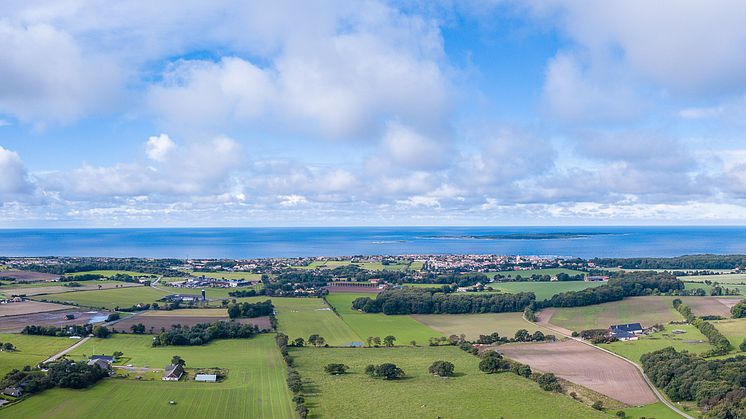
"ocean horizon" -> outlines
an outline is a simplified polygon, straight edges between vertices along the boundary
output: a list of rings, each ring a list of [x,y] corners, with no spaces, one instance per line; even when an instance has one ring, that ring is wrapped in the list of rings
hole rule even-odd
[[[667,257],[702,253],[725,254],[746,253],[746,226],[571,226],[455,227],[260,227],[192,228],[46,228],[0,229],[0,256],[17,257],[49,256],[187,258],[226,258],[231,259],[254,258],[421,254],[490,254],[552,256],[589,258],[598,257]]]

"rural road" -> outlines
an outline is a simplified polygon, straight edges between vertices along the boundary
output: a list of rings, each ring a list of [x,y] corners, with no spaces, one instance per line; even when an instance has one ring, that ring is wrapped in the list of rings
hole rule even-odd
[[[91,335],[87,337],[83,338],[71,346],[64,350],[56,354],[44,361],[45,363],[54,361],[58,359],[69,352],[82,345],[90,339],[91,339]]]
[[[647,376],[639,365],[615,353],[587,342],[580,338],[573,337],[565,332],[569,330],[549,324],[548,318],[538,324],[549,329],[565,337],[579,342],[601,351],[605,352],[630,364],[636,368],[642,376],[648,386],[658,399],[662,403],[681,416],[688,419],[694,419],[693,417],[682,411],[664,397]],[[522,317],[525,321],[532,324],[535,324],[523,316]]]

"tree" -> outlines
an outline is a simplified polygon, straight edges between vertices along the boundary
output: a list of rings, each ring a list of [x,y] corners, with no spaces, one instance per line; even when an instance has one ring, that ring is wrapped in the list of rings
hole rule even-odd
[[[740,345],[739,344],[739,348],[742,352],[746,352],[746,337]]]
[[[540,387],[546,391],[554,391],[558,392],[561,391],[561,386],[555,375],[552,373],[547,373],[545,374],[540,374],[536,380]]]
[[[592,408],[597,410],[602,411],[604,410],[603,402],[599,400],[597,400],[592,404]]]
[[[386,347],[393,347],[396,339],[394,336],[390,335],[384,337],[383,342]]]
[[[367,366],[365,372],[369,375],[376,378],[382,378],[385,380],[391,380],[400,378],[404,376],[405,374],[403,370],[392,363],[384,363],[376,366],[372,365]]]
[[[305,343],[304,344],[304,339],[299,337],[300,338],[297,338],[293,341],[292,346],[297,347],[303,347]]]
[[[446,361],[435,361],[428,369],[429,373],[442,377],[449,377],[453,376],[454,372],[454,364],[450,362]]]
[[[95,326],[93,330],[93,335],[98,338],[107,338],[109,337],[111,333],[109,329],[104,326]]]
[[[479,364],[480,371],[490,374],[508,370],[510,366],[509,362],[503,359],[501,355],[495,352],[487,352],[482,359]]]
[[[417,342],[414,340],[412,340],[409,342],[412,347],[416,347],[417,346]]]
[[[381,338],[377,336],[375,337],[373,337],[373,343],[375,347],[379,347],[381,344]]]
[[[735,318],[746,318],[746,300],[742,300],[742,301],[735,305],[731,308],[731,313],[734,319]]]
[[[15,348],[13,344],[9,342],[7,342],[2,344],[2,350],[8,352],[16,351],[15,350]]]
[[[530,340],[530,336],[529,332],[525,329],[519,329],[515,334],[515,340],[519,342],[524,342]]]
[[[120,351],[116,351],[113,353],[113,357],[116,359],[124,355],[124,353]]]
[[[112,313],[107,316],[106,322],[110,322],[121,319],[120,318],[120,314],[115,312],[116,313]]]
[[[144,324],[140,323],[136,324],[133,324],[130,328],[133,333],[138,334],[144,334],[145,330],[145,328]]]
[[[319,335],[317,334],[313,334],[311,335],[310,335],[307,341],[311,345],[317,346],[317,340],[319,337]]]
[[[368,347],[372,347],[372,344],[373,338],[374,337],[371,336],[367,337],[366,342],[366,343]]]
[[[316,343],[315,343],[317,347],[321,347],[326,345],[325,339],[323,336],[319,336],[316,340]]]
[[[349,368],[348,366],[340,363],[330,363],[325,366],[324,370],[327,374],[334,375],[341,375],[346,373]]]
[[[174,355],[172,358],[171,363],[173,365],[181,365],[182,367],[186,365],[186,361],[179,356],[178,355]]]
[[[545,340],[545,338],[544,334],[540,331],[537,330],[531,337],[531,340],[534,341],[541,341]]]

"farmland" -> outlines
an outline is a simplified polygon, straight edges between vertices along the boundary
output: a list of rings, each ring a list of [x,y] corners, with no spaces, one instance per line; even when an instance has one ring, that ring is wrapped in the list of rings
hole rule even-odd
[[[116,307],[129,307],[141,303],[153,303],[169,293],[150,287],[134,287],[132,288],[124,288],[104,290],[85,291],[45,296],[46,300],[66,303],[67,302],[78,305],[88,307],[112,309]]]
[[[742,318],[740,319],[730,319],[717,321],[713,321],[713,323],[720,332],[729,340],[737,351],[739,346],[746,338],[746,319]]]
[[[141,284],[127,283],[116,281],[87,281],[82,283],[77,287],[72,287],[61,285],[49,285],[49,283],[23,284],[23,286],[7,287],[0,288],[0,292],[6,295],[19,295],[32,296],[46,294],[55,294],[71,292],[76,292],[90,290],[107,289],[123,287],[137,287]]]
[[[226,313],[223,317],[211,315],[204,316],[196,315],[191,316],[182,314],[179,311],[193,311],[191,310],[175,310],[171,311],[153,311],[135,315],[118,322],[111,326],[111,330],[129,332],[133,325],[143,324],[147,333],[160,333],[162,329],[170,329],[173,325],[192,326],[203,323],[211,323],[221,321],[230,321]],[[253,324],[263,330],[271,330],[271,323],[268,316],[254,318],[244,318],[236,319],[237,322],[244,324]],[[171,313],[179,313],[177,315],[168,315]],[[224,310],[212,310],[215,311],[226,311]],[[154,313],[158,315],[147,315]]]
[[[34,366],[62,350],[74,344],[77,341],[62,337],[32,336],[16,334],[0,334],[0,342],[4,343],[9,342],[16,346],[17,350],[12,352],[0,351],[0,376],[4,376],[6,373],[15,368],[20,369],[27,365]]]
[[[665,323],[682,320],[682,316],[671,306],[672,297],[634,297],[602,304],[588,306],[567,308],[556,308],[549,322],[567,329],[578,331],[589,329],[606,329],[612,324],[639,322],[645,326],[651,326],[657,323]]]
[[[210,278],[232,280],[261,280],[261,274],[253,273],[249,272],[231,271],[211,271],[207,272],[197,271],[189,271],[190,274],[197,277],[206,276],[204,277]],[[182,281],[185,278],[181,278]]]
[[[476,340],[480,334],[487,335],[493,332],[498,332],[500,336],[513,337],[518,329],[525,329],[532,333],[538,330],[545,334],[555,334],[555,332],[535,324],[528,322],[522,318],[522,313],[490,313],[488,314],[453,314],[411,315],[414,319],[445,336],[465,334],[468,340]]]
[[[421,344],[428,341],[432,337],[442,336],[409,316],[403,315],[387,315],[380,313],[363,313],[353,310],[351,306],[353,300],[361,296],[369,296],[365,294],[341,293],[332,293],[327,296],[327,300],[337,311],[348,326],[363,340],[370,336],[378,336],[382,338],[388,335],[396,336],[398,344],[406,344],[413,340]]]
[[[70,306],[50,303],[31,301],[22,301],[24,302],[19,302],[0,305],[0,317],[37,313],[74,308]]]
[[[510,358],[529,365],[536,370],[553,373],[560,377],[572,382],[586,387],[629,405],[642,405],[656,402],[658,400],[635,367],[623,360],[585,344],[572,340],[566,340],[561,342],[551,343],[511,344],[500,346],[497,350]]]
[[[96,340],[82,347],[83,351],[92,352],[92,345],[96,344],[96,352],[110,353],[114,350],[120,350],[130,357],[130,363],[162,368],[176,352],[185,359],[189,368],[218,366],[228,370],[228,376],[224,382],[210,384],[184,380],[179,382],[141,381],[130,379],[108,379],[88,389],[80,390],[58,389],[48,390],[6,410],[0,411],[0,417],[27,418],[49,417],[64,418],[124,418],[139,417],[199,418],[251,417],[295,418],[295,414],[285,382],[285,367],[271,335],[263,335],[251,339],[243,340],[223,340],[197,347],[183,347],[149,348],[149,337],[135,336],[118,336],[105,341]],[[175,405],[169,405],[168,400],[175,400]]]
[[[700,333],[694,326],[686,324],[679,325],[666,325],[666,330],[649,335],[640,337],[638,341],[620,341],[602,345],[600,346],[629,359],[640,365],[640,358],[643,354],[651,352],[671,346],[679,351],[684,350],[694,353],[702,353],[712,349],[705,336]],[[682,330],[687,332],[682,334],[675,334],[671,332],[674,330]]]
[[[503,276],[512,277],[514,278],[518,276],[525,278],[531,277],[533,275],[546,275],[555,276],[560,273],[564,273],[572,276],[577,275],[586,275],[586,273],[584,272],[571,269],[561,268],[548,268],[546,269],[517,270],[509,271],[501,271],[490,274],[493,277],[499,274]]]
[[[490,283],[489,286],[497,290],[508,293],[529,292],[534,292],[538,300],[550,299],[553,295],[564,292],[581,290],[602,285],[602,282],[569,281],[557,282],[529,282],[521,281],[519,282],[498,282]]]
[[[721,284],[741,284],[746,285],[746,274],[739,274],[723,273],[725,274],[711,275],[683,276],[679,276],[678,278],[683,281],[688,282],[699,282],[703,283],[706,281],[717,282]]]
[[[100,275],[108,278],[118,274],[129,275],[134,277],[143,276],[158,276],[156,275],[139,272],[123,270],[94,270],[92,271],[86,271],[78,272],[67,274],[67,276],[94,275]]]
[[[305,348],[291,350],[300,374],[314,390],[305,397],[313,418],[337,418],[344,411],[344,418],[395,418],[420,417],[426,418],[527,417],[544,417],[549,411],[554,418],[593,418],[606,416],[564,396],[541,390],[536,383],[509,373],[487,375],[477,370],[478,359],[454,347],[420,347],[416,348],[359,349],[333,348],[320,350]],[[370,378],[363,373],[365,365],[392,362],[405,371],[407,378],[402,380],[383,381]],[[427,368],[435,360],[447,360],[454,363],[457,376],[447,379],[438,378],[428,373]],[[330,376],[323,372],[324,365],[341,361],[350,367],[350,373],[339,376]]]
[[[109,313],[105,311],[98,311],[88,310],[75,307],[67,309],[50,311],[43,311],[3,317],[0,321],[0,332],[19,332],[27,325],[59,326],[68,325],[80,325],[90,322],[97,322],[105,320]],[[74,319],[68,319],[67,315],[72,315]]]

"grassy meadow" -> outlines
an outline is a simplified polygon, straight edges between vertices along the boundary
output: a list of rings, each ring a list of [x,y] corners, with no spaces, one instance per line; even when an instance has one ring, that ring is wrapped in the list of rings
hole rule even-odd
[[[489,313],[487,314],[442,314],[412,315],[414,319],[445,336],[465,334],[468,340],[476,340],[480,334],[487,335],[497,331],[500,336],[513,337],[518,329],[525,329],[532,333],[538,330],[545,334],[556,334],[555,332],[524,320],[521,313]]]
[[[105,341],[94,339],[82,347],[87,352],[96,344],[96,352],[105,347],[108,354],[115,350],[120,350],[131,357],[131,363],[138,365],[149,364],[161,368],[170,361],[172,355],[177,354],[185,359],[189,368],[218,366],[228,370],[228,377],[221,383],[199,383],[183,378],[178,382],[165,382],[158,379],[151,381],[128,379],[107,379],[90,388],[81,390],[59,389],[48,390],[9,408],[0,410],[0,416],[17,419],[46,417],[63,418],[128,418],[137,417],[204,418],[249,417],[296,418],[290,395],[285,382],[286,370],[272,335],[263,335],[250,339],[216,341],[204,346],[194,347],[149,348],[149,336],[117,336]],[[170,405],[168,400],[174,400],[176,404]]]
[[[376,349],[364,348],[291,349],[298,370],[305,381],[304,385],[311,390],[306,397],[306,403],[311,412],[310,418],[413,418],[496,418],[500,417],[513,418],[545,417],[550,411],[553,418],[601,418],[607,416],[575,401],[566,396],[541,390],[536,383],[510,373],[484,374],[478,370],[479,359],[454,347],[408,347]],[[392,362],[405,371],[406,378],[392,381],[373,379],[363,373],[365,365]],[[427,369],[435,360],[446,360],[455,364],[456,377],[444,379],[428,374]],[[326,375],[323,370],[325,365],[339,362],[350,366],[349,374],[337,376]]]
[[[130,287],[125,288],[102,290],[84,291],[43,296],[48,301],[75,304],[81,306],[98,308],[113,309],[118,306],[121,307],[129,307],[141,303],[152,303],[169,294],[163,291],[149,287]]]
[[[65,337],[32,336],[19,334],[0,334],[0,342],[4,343],[9,342],[16,346],[17,350],[12,352],[0,351],[0,377],[2,377],[7,373],[13,369],[22,369],[25,365],[33,366],[47,359],[51,356],[75,344],[78,341]]]
[[[739,346],[746,338],[746,318],[739,319],[731,319],[716,321],[712,322],[715,326],[731,343],[734,347],[736,351],[740,351]]]
[[[586,273],[581,271],[571,269],[561,268],[549,268],[545,269],[520,270],[516,271],[501,271],[488,274],[494,277],[498,274],[509,277],[513,277],[520,276],[525,278],[534,275],[546,275],[555,276],[560,273],[565,273],[569,275],[580,275],[578,274],[586,275]]]
[[[635,341],[621,341],[599,345],[603,348],[607,349],[639,364],[641,355],[671,346],[680,351],[684,350],[694,353],[702,353],[712,349],[706,338],[696,327],[686,324],[678,324],[676,325],[666,325],[666,330],[645,336],[641,336],[639,340]],[[686,330],[685,334],[673,334],[672,330]],[[699,340],[703,343],[685,342]]]
[[[406,345],[413,340],[420,344],[426,343],[430,337],[438,337],[442,335],[431,329],[407,315],[387,315],[380,313],[362,313],[351,308],[352,301],[360,296],[374,297],[370,294],[340,293],[332,293],[327,296],[327,300],[337,311],[346,324],[364,341],[370,336],[377,336],[382,338],[388,335],[396,336],[398,345]]]
[[[565,308],[556,308],[552,317],[550,323],[575,331],[590,329],[608,328],[611,324],[621,324],[638,322],[647,327],[657,323],[665,324],[671,321],[678,321],[684,318],[673,308],[671,302],[674,297],[666,297],[648,296],[625,298],[624,300],[588,306]]]
[[[496,290],[507,293],[532,292],[536,295],[537,300],[543,300],[548,299],[557,294],[572,291],[579,291],[588,288],[600,286],[602,282],[569,281],[559,282],[528,282],[523,281],[519,282],[496,282],[488,284]]]

